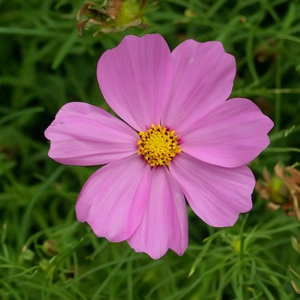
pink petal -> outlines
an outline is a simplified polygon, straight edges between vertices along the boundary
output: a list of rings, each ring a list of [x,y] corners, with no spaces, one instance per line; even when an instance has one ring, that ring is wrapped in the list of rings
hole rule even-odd
[[[179,133],[191,125],[202,116],[204,116],[224,102],[229,96],[231,92],[236,69],[234,57],[224,51],[222,44],[216,41],[203,43],[200,43],[193,40],[187,40],[181,44],[172,52],[173,66],[173,82],[171,90],[170,97],[162,123],[166,126]]]
[[[140,156],[134,155],[111,163],[101,168],[92,175],[85,184],[78,198],[76,206],[76,213],[77,219],[81,222],[87,222],[97,236],[104,237],[113,242],[118,242],[129,238],[139,225],[143,216],[146,204],[149,197],[149,192],[151,177],[150,167]]]
[[[128,240],[129,245],[137,252],[145,252],[154,259],[158,259],[166,253],[169,247],[179,255],[182,255],[187,248],[188,238],[188,231],[186,207],[184,197],[180,188],[172,177],[167,169],[162,167],[156,167],[152,169],[152,179],[150,191],[150,194],[142,221],[134,233]]]
[[[158,34],[150,34],[140,38],[130,35],[125,37],[117,47],[104,53],[98,63],[97,73],[99,85],[103,95],[110,107],[123,119],[134,128],[139,131],[145,131],[152,124],[158,124],[167,102],[171,85],[172,77],[172,63],[170,51],[164,39]]]
[[[251,195],[254,189],[255,181],[254,177],[251,171],[247,166],[243,166],[236,168],[225,168],[208,164],[192,157],[182,152],[181,154],[176,156],[170,165],[170,171],[182,189],[186,198],[194,212],[205,222],[210,226],[219,227],[232,226],[237,220],[240,213],[247,212],[252,209],[252,204]]]
[[[273,126],[273,122],[266,116],[259,109],[252,101],[245,99],[237,98],[225,102],[196,124],[183,132],[180,137],[181,145],[182,150],[186,153],[205,162],[225,167],[237,167],[247,164],[259,155],[269,144],[269,139],[267,134]]]
[[[55,119],[50,126],[45,130],[45,137],[51,141],[49,156],[56,161],[63,164],[78,165],[98,165],[105,164],[110,162],[136,153],[138,136],[136,132],[123,122],[100,108],[85,103],[73,102],[63,106],[57,114]]]

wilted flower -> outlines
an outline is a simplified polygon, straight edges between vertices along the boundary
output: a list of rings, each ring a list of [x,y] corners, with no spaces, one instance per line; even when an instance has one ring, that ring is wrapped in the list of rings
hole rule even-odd
[[[105,33],[121,31],[129,27],[146,27],[143,16],[146,10],[146,0],[108,0],[106,1],[102,1],[102,4],[98,3],[89,1],[85,2],[78,12],[77,17],[77,30],[80,35],[82,35],[82,29],[88,30],[90,26],[95,25],[100,28],[94,33],[94,37],[101,32]]]
[[[127,241],[137,252],[145,252],[157,260],[170,248],[181,256],[186,249],[188,241],[188,230],[185,198],[195,213],[208,224],[216,227],[231,226],[236,222],[240,213],[249,211],[252,206],[251,196],[255,183],[254,176],[246,164],[255,158],[270,143],[267,135],[273,124],[251,100],[239,98],[226,101],[231,92],[236,69],[234,57],[224,51],[222,44],[217,41],[202,43],[187,39],[171,53],[164,39],[158,33],[142,37],[126,36],[117,47],[104,53],[98,62],[97,73],[99,85],[106,101],[124,122],[100,108],[84,103],[69,103],[63,106],[45,133],[51,144],[49,156],[60,163],[85,166],[106,164],[90,177],[80,193],[76,206],[76,214],[79,221],[88,222],[97,236],[104,237],[113,242]]]
[[[294,168],[289,166],[285,167],[279,162],[274,168],[275,175],[271,176],[269,172],[265,169],[263,172],[264,181],[259,180],[256,184],[256,189],[262,198],[269,201],[267,205],[268,209],[276,211],[281,207],[285,213],[290,216],[296,216],[300,221],[300,171]]]

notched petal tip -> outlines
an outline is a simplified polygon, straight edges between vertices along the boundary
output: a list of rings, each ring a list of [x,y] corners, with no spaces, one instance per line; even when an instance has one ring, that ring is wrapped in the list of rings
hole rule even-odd
[[[205,222],[209,225],[215,227],[223,227],[232,226],[237,220],[240,213],[248,212],[252,207],[252,201],[251,197],[255,184],[255,179],[253,174],[250,169],[246,166],[235,168],[225,168],[205,163],[182,152],[180,156],[176,157],[170,166],[170,171],[182,189],[187,200],[194,212]]]
[[[179,255],[183,254],[187,247],[188,241],[188,231],[186,205],[182,191],[167,169],[160,167],[152,168],[152,174],[151,187],[147,204],[143,218],[140,224],[135,232],[128,240],[129,245],[137,252],[144,252],[154,259],[158,259],[167,253],[169,248]]]
[[[134,128],[139,131],[144,131],[152,124],[158,124],[165,109],[167,103],[172,82],[172,60],[170,50],[163,37],[158,34],[151,34],[140,37],[132,36],[126,36],[118,46],[105,52],[99,59],[97,67],[97,77],[100,88],[105,99],[111,108],[124,120]]]
[[[126,240],[135,232],[143,217],[146,204],[148,197],[150,185],[150,167],[136,155],[133,155],[108,164],[97,171],[90,177],[82,189],[78,198],[76,205],[76,217],[81,222],[87,222],[98,237],[104,237],[112,242],[118,242]]]
[[[221,43],[217,41],[201,43],[191,40],[187,40],[175,48],[172,53],[173,67],[173,82],[170,94],[168,105],[162,120],[164,124],[181,132],[190,127],[198,120],[203,117],[226,101],[232,90],[236,69],[235,58],[230,54],[226,53]]]
[[[250,100],[242,98],[234,98],[225,102],[205,117],[201,119],[191,128],[182,133],[181,138],[182,142],[181,147],[184,152],[200,160],[216,165],[224,167],[233,168],[246,165],[258,156],[269,144],[270,140],[267,134],[273,126],[272,120],[263,114],[257,105]]]
[[[55,119],[45,131],[45,136],[50,142],[50,149],[48,155],[54,160],[62,164],[75,165],[102,165],[124,157],[129,156],[136,152],[136,142],[138,137],[135,131],[126,124],[100,108],[86,103],[78,102],[73,102],[63,106],[56,115]]]

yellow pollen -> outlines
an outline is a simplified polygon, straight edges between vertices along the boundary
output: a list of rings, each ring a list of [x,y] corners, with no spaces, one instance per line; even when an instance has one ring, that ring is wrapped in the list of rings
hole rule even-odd
[[[140,139],[137,143],[138,147],[138,153],[144,156],[145,160],[149,163],[151,167],[158,166],[168,166],[170,162],[176,155],[182,151],[178,142],[178,136],[176,135],[174,130],[170,131],[165,127],[163,127],[159,124],[156,126],[152,124],[148,130],[144,132],[139,132]]]

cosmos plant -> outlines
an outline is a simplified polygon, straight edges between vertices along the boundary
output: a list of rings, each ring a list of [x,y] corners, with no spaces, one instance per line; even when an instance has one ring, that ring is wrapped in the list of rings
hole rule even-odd
[[[76,102],[68,103],[60,109],[51,125],[45,130],[45,135],[51,142],[49,156],[59,163],[80,166],[103,165],[87,181],[81,191],[76,204],[76,217],[81,222],[87,222],[97,236],[104,237],[113,242],[127,241],[136,252],[145,252],[154,259],[158,259],[171,249],[181,256],[188,246],[188,226],[186,201],[195,213],[210,226],[219,227],[232,226],[237,220],[240,213],[248,212],[252,207],[251,195],[255,185],[255,179],[247,164],[259,155],[269,144],[268,133],[274,124],[251,100],[240,98],[227,100],[231,93],[236,70],[235,60],[233,56],[225,52],[221,43],[216,41],[201,43],[187,39],[171,52],[165,40],[158,33],[140,37],[126,36],[116,48],[106,51],[100,58],[97,68],[97,77],[103,96],[118,118],[98,107],[86,103]]]

